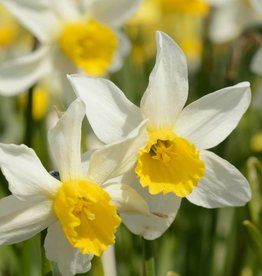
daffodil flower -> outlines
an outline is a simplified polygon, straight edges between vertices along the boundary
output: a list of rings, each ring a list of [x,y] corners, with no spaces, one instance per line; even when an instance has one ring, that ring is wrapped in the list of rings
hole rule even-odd
[[[0,93],[3,95],[14,95],[23,92],[38,81],[52,72],[52,79],[56,73],[56,78],[61,78],[61,85],[63,85],[63,79],[66,73],[75,73],[78,69],[89,75],[94,76],[104,75],[106,72],[118,70],[122,64],[122,59],[127,53],[130,47],[129,42],[125,35],[119,30],[123,24],[137,9],[140,0],[117,0],[109,1],[105,0],[85,1],[60,0],[56,1],[49,0],[41,1],[1,0],[0,3],[3,3],[16,17],[37,39],[40,43],[39,47],[30,54],[26,55],[15,60],[8,61],[0,66]]]
[[[147,217],[139,215],[122,216],[123,220],[134,233],[142,235],[147,239],[153,239],[160,236],[167,229],[174,219],[182,198],[186,197],[192,203],[209,208],[228,206],[242,206],[250,199],[251,193],[247,180],[236,168],[225,160],[208,150],[223,141],[233,130],[248,107],[250,102],[251,94],[248,82],[243,82],[231,87],[225,88],[205,96],[185,107],[184,106],[188,96],[188,85],[186,60],[182,51],[174,41],[164,33],[157,32],[157,56],[155,65],[149,79],[149,84],[141,100],[140,109],[129,101],[120,90],[110,81],[103,79],[94,79],[79,75],[68,76],[76,93],[85,103],[87,117],[97,137],[105,143],[111,143],[124,137],[145,119],[148,119],[147,130],[147,141],[137,152],[137,162],[134,170],[139,181],[133,176],[132,184],[141,195],[147,200],[151,213],[158,215],[154,217]],[[126,174],[125,180],[131,179]]]
[[[205,0],[213,7],[213,11],[210,18],[210,23],[208,27],[208,34],[211,40],[215,43],[225,43],[237,38],[247,27],[254,25],[262,20],[255,11],[256,7],[258,11],[261,0],[252,0],[248,1],[242,0]],[[261,6],[260,9],[261,12]]]
[[[262,75],[262,70],[261,66],[262,58],[262,46],[260,46],[258,50],[256,52],[253,58],[252,57],[251,66],[251,70],[255,73],[259,75]],[[252,6],[259,16],[260,18],[260,24],[262,24],[262,2],[258,0],[251,0],[251,2]]]
[[[260,76],[262,76],[262,65],[261,67],[262,61],[262,46],[260,46],[252,58],[250,67],[251,71]],[[262,101],[262,85],[260,82],[258,86],[256,89],[254,99],[253,97],[252,107],[257,109],[260,110]],[[259,16],[260,18],[260,26],[262,23],[262,1],[256,0],[251,0],[251,2],[252,6]]]
[[[260,0],[251,0],[251,4],[256,11],[260,14],[262,14],[262,4]]]
[[[13,15],[0,3],[0,62],[2,63],[8,59],[17,57],[29,52],[32,47],[33,38],[17,21]]]
[[[130,163],[135,162],[135,155],[130,149],[140,147],[142,139],[140,137],[145,129],[145,123],[143,123],[130,135],[128,139],[105,147],[91,154],[84,155],[82,164],[80,149],[81,126],[85,111],[84,105],[78,98],[62,116],[56,125],[49,133],[50,149],[57,167],[60,177],[54,177],[45,170],[37,156],[33,150],[24,145],[0,144],[0,161],[1,169],[9,183],[9,189],[13,194],[0,200],[0,244],[13,244],[30,238],[39,232],[48,227],[47,236],[45,240],[45,248],[48,259],[57,262],[62,275],[72,275],[90,270],[92,255],[100,256],[107,247],[115,242],[115,232],[121,221],[116,211],[123,213],[129,212],[149,214],[148,206],[141,196],[129,186],[118,182],[116,177],[129,169]]]

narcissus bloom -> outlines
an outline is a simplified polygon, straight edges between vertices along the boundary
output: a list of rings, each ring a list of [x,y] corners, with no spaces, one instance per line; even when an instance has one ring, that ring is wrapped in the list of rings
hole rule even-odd
[[[12,14],[0,3],[0,59],[1,63],[7,59],[14,58],[20,55],[27,53],[32,48],[33,40],[32,36],[20,25]]]
[[[252,0],[248,1],[244,0],[205,0],[213,7],[208,28],[208,34],[211,40],[215,43],[225,43],[231,41],[235,39],[247,28],[258,23],[261,19],[259,15],[256,11],[261,10],[261,0]]]
[[[185,197],[194,204],[209,208],[228,206],[242,206],[250,199],[251,193],[247,180],[236,168],[225,160],[208,150],[223,141],[234,129],[249,105],[251,96],[249,83],[245,82],[211,93],[184,107],[188,94],[187,68],[185,56],[176,43],[164,33],[157,32],[157,57],[155,66],[149,78],[149,84],[141,100],[140,109],[129,101],[119,89],[110,81],[103,79],[93,79],[78,75],[73,75],[69,77],[76,93],[86,103],[86,115],[94,131],[99,139],[105,143],[111,143],[123,138],[143,120],[147,118],[147,141],[137,152],[137,161],[135,170],[139,183],[135,179],[131,182],[136,188],[147,200],[152,213],[158,214],[158,217],[124,216],[124,221],[134,233],[142,235],[148,239],[153,239],[159,236],[166,230],[173,220],[179,207],[181,199]]]
[[[262,61],[262,47],[261,45],[255,53],[251,61],[251,71],[260,76],[262,76],[262,65],[261,67]],[[255,94],[252,105],[253,107],[258,109],[259,110],[261,109],[262,97],[262,83],[260,82],[258,87],[256,89]],[[251,0],[251,3],[254,9],[257,13],[259,15],[260,21],[260,25],[262,25],[262,1],[258,0]]]
[[[257,74],[262,75],[262,70],[261,66],[262,58],[262,46],[260,46],[258,50],[256,52],[251,62],[251,68],[253,72]],[[252,0],[251,2],[253,7],[257,14],[258,16],[259,14],[260,22],[258,23],[262,24],[262,2],[258,0]]]
[[[128,151],[129,148],[139,148],[143,139],[139,138],[145,129],[143,122],[126,140],[105,147],[92,154],[90,159],[90,154],[85,155],[82,164],[80,150],[81,126],[85,111],[84,105],[80,100],[76,100],[62,116],[55,127],[49,133],[50,150],[53,155],[60,177],[54,177],[45,170],[34,151],[24,145],[0,144],[0,163],[1,169],[9,183],[9,189],[13,194],[0,200],[0,244],[13,244],[29,238],[48,227],[48,232],[45,241],[45,248],[48,259],[57,262],[62,275],[72,275],[89,270],[91,266],[90,262],[93,255],[100,256],[107,247],[115,242],[115,232],[121,221],[116,211],[123,213],[128,212],[149,214],[148,206],[141,196],[133,189],[112,179],[130,169],[130,159],[136,160],[132,151]]]
[[[13,95],[24,91],[51,72],[56,73],[58,77],[63,79],[66,73],[75,73],[78,69],[91,76],[101,76],[108,72],[118,70],[122,64],[122,57],[126,55],[129,50],[129,43],[126,37],[119,29],[123,24],[136,10],[140,0],[117,0],[111,1],[103,0],[87,1],[83,0],[77,1],[66,0],[56,1],[49,0],[41,1],[1,0],[0,3],[3,3],[16,17],[37,39],[40,43],[36,50],[29,54],[17,59],[5,63],[0,66],[0,93],[3,95]]]

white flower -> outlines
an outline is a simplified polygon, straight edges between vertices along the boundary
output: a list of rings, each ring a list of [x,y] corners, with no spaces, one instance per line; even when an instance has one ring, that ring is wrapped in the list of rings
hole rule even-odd
[[[260,46],[252,58],[250,67],[251,71],[260,76],[262,76],[262,46]],[[261,109],[262,97],[262,84],[260,81],[259,84],[255,92],[256,92],[254,98],[253,97],[252,107],[256,108],[259,110]],[[261,19],[262,17],[262,1],[258,0],[251,0],[252,5],[255,10],[256,10],[257,14],[259,14],[260,18],[260,26],[262,23]]]
[[[250,67],[251,71],[260,76],[260,78],[257,86],[255,89],[255,95],[254,95],[252,103],[252,107],[256,109],[261,110],[262,96],[262,84],[261,80],[262,72],[262,47],[260,46],[258,50],[257,50],[252,58]]]
[[[48,232],[45,241],[45,248],[48,259],[57,262],[62,275],[71,275],[84,272],[90,269],[93,254],[99,256],[111,244],[116,240],[114,234],[121,221],[116,211],[121,212],[142,213],[150,216],[147,204],[139,194],[127,185],[119,183],[116,177],[130,169],[130,164],[135,163],[136,158],[131,149],[139,148],[144,142],[141,136],[145,130],[145,123],[143,123],[125,140],[105,147],[93,153],[85,155],[82,164],[80,150],[81,126],[85,111],[84,104],[78,99],[69,107],[49,134],[50,149],[60,175],[59,179],[52,176],[44,168],[33,150],[23,145],[14,145],[0,144],[0,164],[2,171],[9,183],[9,189],[13,194],[0,200],[0,244],[13,244],[30,238],[39,232],[48,227]]]
[[[182,198],[185,197],[194,204],[209,208],[244,205],[251,197],[250,189],[247,181],[241,173],[232,165],[225,160],[208,150],[223,141],[233,130],[248,107],[250,102],[251,94],[248,81],[231,87],[225,88],[205,96],[183,108],[188,96],[188,85],[186,59],[183,53],[176,43],[164,33],[157,32],[157,57],[155,66],[149,78],[149,84],[141,100],[140,109],[130,102],[124,95],[112,82],[102,79],[94,79],[79,75],[73,75],[69,77],[76,93],[86,103],[86,115],[94,131],[100,140],[105,143],[111,143],[124,137],[144,119],[148,120],[147,131],[147,141],[137,153],[137,162],[135,171],[139,179],[140,183],[133,177],[132,185],[146,198],[151,212],[159,217],[147,217],[139,215],[122,216],[125,223],[134,233],[142,235],[149,240],[160,236],[167,229],[174,219]],[[125,174],[124,178],[127,182],[131,178]]]
[[[42,1],[4,0],[0,0],[30,32],[37,38],[40,43],[36,50],[29,54],[5,63],[0,66],[0,94],[5,95],[14,95],[24,91],[44,77],[56,73],[56,78],[62,79],[60,85],[63,85],[63,79],[66,73],[72,73],[77,72],[77,68],[88,74],[93,76],[102,75],[109,71],[116,71],[121,67],[123,58],[129,50],[129,42],[125,35],[121,33],[120,28],[123,24],[137,9],[140,0],[115,0],[111,1],[103,0],[84,1],[60,0],[56,1],[48,0]]]
[[[255,73],[259,75],[262,75],[262,65],[261,67],[262,61],[262,46],[260,46],[258,50],[256,52],[253,58],[252,57],[251,66],[251,70]],[[262,1],[258,0],[251,0],[252,5],[255,10],[260,17],[260,24],[262,24],[261,15],[262,17]]]
[[[32,44],[33,40],[29,33],[25,31],[22,27],[17,21],[14,16],[12,16],[8,10],[0,3],[0,61],[1,63],[7,59],[14,58],[20,55],[27,53],[32,48]]]
[[[208,33],[211,40],[216,43],[225,43],[238,37],[244,29],[261,20],[258,15],[253,8],[256,1],[258,5],[259,0],[252,0],[252,7],[248,1],[242,0],[205,0],[213,6],[213,11],[211,15],[209,24],[208,29]]]
[[[251,4],[255,10],[256,10],[258,14],[262,14],[262,4],[261,0],[251,0]]]

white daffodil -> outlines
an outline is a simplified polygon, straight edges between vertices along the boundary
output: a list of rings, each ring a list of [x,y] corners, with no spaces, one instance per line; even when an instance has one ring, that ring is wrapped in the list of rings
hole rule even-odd
[[[145,214],[149,214],[148,206],[141,196],[133,189],[112,179],[128,170],[131,162],[135,163],[136,158],[133,150],[140,147],[143,140],[141,136],[145,130],[144,122],[125,140],[105,147],[92,154],[90,159],[86,154],[82,165],[80,149],[81,126],[85,111],[84,104],[78,99],[69,107],[49,134],[50,150],[53,155],[60,177],[56,178],[46,171],[33,150],[23,145],[14,145],[0,144],[0,163],[2,171],[9,183],[9,189],[13,194],[0,200],[0,244],[13,244],[29,238],[48,227],[48,232],[45,241],[45,248],[48,259],[57,262],[62,275],[71,275],[84,272],[90,269],[93,254],[99,256],[111,244],[115,241],[115,232],[121,221],[117,212],[141,212]]]
[[[261,0],[250,0],[253,7],[259,14],[262,14],[262,4]]]
[[[17,21],[13,15],[0,3],[0,61],[1,63],[8,59],[17,57],[22,55],[28,53],[32,47],[33,40],[31,35],[27,32],[22,27]]]
[[[56,74],[56,78],[61,78],[61,85],[63,85],[62,81],[66,73],[73,73],[80,69],[85,73],[92,76],[104,75],[106,72],[118,70],[122,64],[122,58],[126,55],[129,50],[129,42],[126,37],[119,29],[123,24],[137,9],[140,0],[115,0],[111,1],[103,0],[82,0],[78,1],[68,0],[60,0],[56,1],[48,0],[43,1],[23,0],[0,0],[32,34],[36,37],[40,44],[35,51],[18,59],[3,63],[0,67],[0,93],[3,95],[13,95],[24,91],[44,77]]]
[[[250,67],[251,71],[260,76],[262,76],[262,46],[260,46],[252,58]],[[258,109],[259,110],[261,109],[262,97],[262,85],[261,81],[256,89],[256,91],[255,96],[254,96],[252,104],[253,107]],[[260,26],[262,23],[262,1],[258,0],[251,0],[252,5],[255,10],[260,17]]]
[[[256,52],[252,59],[251,64],[251,70],[255,73],[262,76],[262,45]]]
[[[233,130],[237,125],[241,117],[249,106],[251,95],[248,81],[231,87],[225,88],[205,96],[183,108],[188,96],[188,85],[186,60],[184,54],[175,42],[164,33],[157,32],[157,57],[155,66],[149,78],[149,84],[141,101],[140,109],[129,101],[119,89],[110,81],[103,79],[95,79],[77,75],[73,75],[69,77],[76,93],[86,103],[86,115],[94,131],[100,140],[106,143],[111,143],[124,137],[145,119],[148,119],[147,132],[147,140],[137,153],[137,160],[135,171],[140,184],[134,178],[133,185],[146,199],[149,205],[151,213],[157,214],[157,217],[148,217],[137,215],[123,216],[125,224],[135,233],[142,235],[148,239],[153,239],[159,236],[166,230],[173,220],[179,207],[181,199],[185,197],[194,204],[209,208],[228,206],[242,206],[250,199],[251,195],[248,183],[244,176],[232,165],[207,149],[214,147],[224,140]],[[125,174],[124,178],[129,179]]]
[[[256,52],[251,62],[251,70],[255,73],[259,75],[262,75],[262,65],[261,67],[262,61],[262,46],[260,46],[258,50]],[[258,0],[251,0],[252,5],[258,15],[259,15],[260,19],[260,24],[262,24],[262,1]]]
[[[261,110],[262,96],[262,84],[261,80],[262,72],[262,47],[260,47],[256,52],[253,57],[251,63],[251,71],[260,76],[259,82],[255,92],[256,92],[253,98],[252,105],[252,107],[256,109]]]
[[[257,14],[254,9],[254,5],[259,5],[260,0],[251,0],[251,4],[250,1],[242,0],[205,0],[213,7],[213,11],[210,18],[210,23],[208,29],[208,33],[211,40],[216,43],[225,43],[230,41],[238,37],[244,29],[260,21],[261,20]]]
[[[255,92],[256,92],[253,98],[252,105],[252,107],[257,109],[260,110],[261,110],[262,97],[262,84],[261,80],[262,72],[262,46],[260,46],[258,50],[257,50],[252,58],[250,67],[251,71],[260,76],[259,83],[257,87]]]

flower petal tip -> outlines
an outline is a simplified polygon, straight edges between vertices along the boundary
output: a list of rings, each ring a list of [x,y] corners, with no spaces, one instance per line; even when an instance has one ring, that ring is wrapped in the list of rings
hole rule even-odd
[[[244,81],[239,83],[235,86],[238,87],[250,87],[250,82],[246,81]]]

